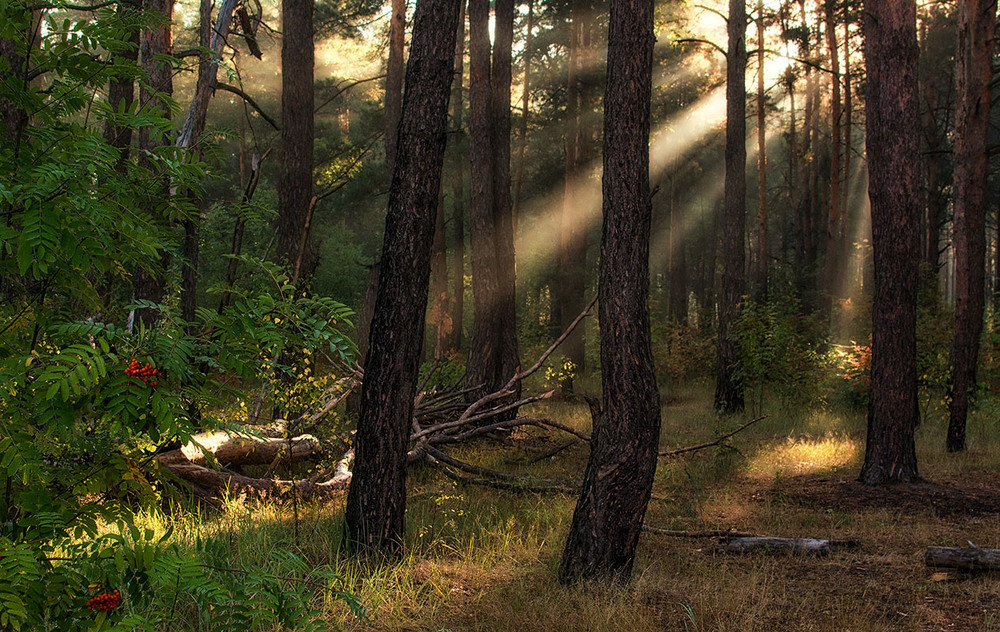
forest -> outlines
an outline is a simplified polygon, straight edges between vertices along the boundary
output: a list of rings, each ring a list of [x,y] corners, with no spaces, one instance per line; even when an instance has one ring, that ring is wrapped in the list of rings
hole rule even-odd
[[[51,0],[0,0],[0,630],[31,631],[546,630],[855,631],[1000,630],[1000,120],[995,0]]]

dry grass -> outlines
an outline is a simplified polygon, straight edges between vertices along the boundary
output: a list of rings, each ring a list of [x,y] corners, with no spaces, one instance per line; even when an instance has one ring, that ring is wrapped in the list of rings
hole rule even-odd
[[[1000,578],[993,575],[963,576],[940,582],[923,563],[923,549],[930,544],[962,544],[970,540],[980,546],[1000,548],[1000,503],[988,510],[1000,481],[1000,446],[996,425],[986,410],[970,422],[970,452],[951,456],[943,453],[944,421],[931,415],[917,433],[922,476],[938,485],[869,498],[854,492],[853,481],[863,457],[864,414],[780,410],[733,441],[733,449],[712,450],[687,458],[660,462],[646,524],[688,530],[731,528],[771,535],[860,539],[862,546],[820,558],[721,555],[714,552],[714,541],[643,534],[632,581],[627,587],[558,586],[555,572],[575,501],[569,496],[516,495],[487,488],[460,487],[431,468],[412,471],[408,515],[408,557],[396,566],[365,570],[339,553],[341,506],[306,507],[301,514],[299,542],[295,543],[287,510],[236,507],[223,517],[188,524],[181,538],[212,534],[228,536],[237,558],[248,560],[274,547],[298,548],[311,562],[335,566],[370,610],[370,620],[358,623],[343,612],[330,613],[332,621],[350,630],[506,631],[517,630],[850,631],[1000,629]],[[465,449],[455,455],[491,467],[549,477],[579,477],[586,459],[586,446],[578,445],[532,466],[523,463],[564,441],[558,434],[531,430],[504,441]],[[740,420],[719,420],[709,412],[711,392],[704,386],[680,392],[664,410],[663,448],[695,444],[738,424]],[[554,401],[536,411],[587,431],[590,422],[584,406]],[[976,499],[975,511],[963,511],[965,497]]]

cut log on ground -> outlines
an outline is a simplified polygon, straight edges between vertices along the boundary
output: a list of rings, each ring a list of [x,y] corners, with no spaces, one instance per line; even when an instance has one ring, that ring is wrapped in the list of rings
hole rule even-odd
[[[781,553],[797,555],[826,555],[830,553],[833,547],[830,540],[810,538],[756,537],[725,537],[720,540],[718,550],[722,552],[741,554],[754,552]]]
[[[964,570],[1000,570],[1000,549],[988,549],[971,546],[967,548],[951,547],[927,547],[925,554],[925,562],[927,566],[959,569]]]

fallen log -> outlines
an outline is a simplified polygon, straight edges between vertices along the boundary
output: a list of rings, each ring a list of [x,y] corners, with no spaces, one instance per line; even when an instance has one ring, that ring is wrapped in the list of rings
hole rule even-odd
[[[192,464],[202,466],[210,465],[213,460],[225,467],[237,467],[247,465],[270,465],[290,460],[297,461],[315,459],[323,455],[322,447],[318,439],[310,435],[301,435],[291,439],[264,437],[248,437],[221,431],[193,435],[192,440],[177,450],[168,451],[158,455],[157,459],[163,464],[169,467],[173,464]]]
[[[718,550],[722,552],[741,554],[755,552],[782,553],[801,555],[828,555],[831,551],[830,540],[806,538],[758,537],[725,537],[720,540]]]
[[[925,562],[927,566],[934,567],[954,568],[964,570],[1000,570],[1000,549],[979,548],[970,544],[968,548],[951,547],[927,547],[925,554]]]

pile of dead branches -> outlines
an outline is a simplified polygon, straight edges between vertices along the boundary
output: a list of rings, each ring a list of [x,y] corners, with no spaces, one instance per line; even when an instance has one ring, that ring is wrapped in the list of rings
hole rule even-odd
[[[279,420],[270,432],[250,434],[219,432],[198,434],[184,447],[157,455],[157,463],[171,475],[185,482],[198,497],[211,501],[228,494],[274,497],[290,494],[305,499],[342,491],[350,482],[353,451],[349,449],[334,466],[297,481],[273,478],[278,466],[324,457],[326,451],[320,441],[308,432],[315,428],[361,384],[364,375],[358,367],[343,367],[347,375],[331,388],[326,401],[315,410],[289,421]],[[457,384],[444,387],[428,388],[437,369],[430,370],[417,390],[407,463],[425,460],[441,467],[444,474],[460,482],[524,492],[576,492],[580,483],[576,481],[545,479],[504,473],[467,463],[447,454],[446,447],[509,432],[516,428],[530,426],[564,432],[570,440],[531,461],[536,462],[582,442],[589,443],[589,436],[573,428],[546,418],[510,416],[524,406],[552,397],[554,389],[510,401],[516,393],[518,384],[539,370],[558,347],[590,312],[596,300],[596,296],[559,338],[527,369],[512,376],[502,388],[469,401],[470,394],[482,391],[482,387],[462,388]],[[758,418],[711,442],[661,453],[662,457],[677,456],[716,445],[762,419]],[[250,465],[267,466],[263,475],[255,477],[244,475],[243,468]],[[593,416],[600,415],[599,402],[587,397]]]

